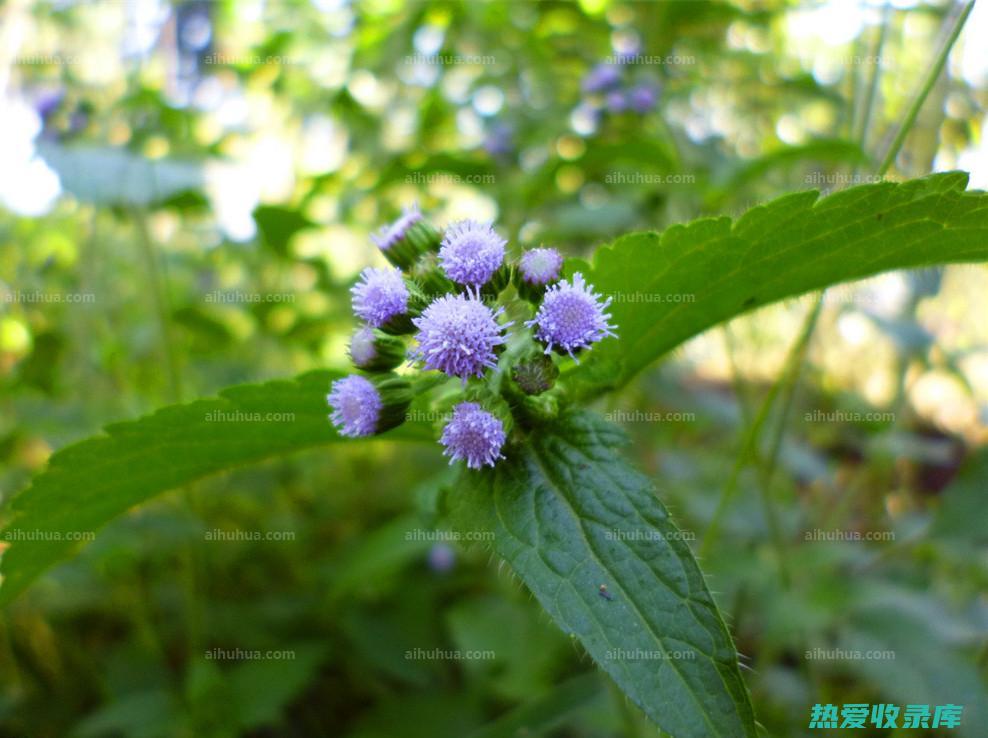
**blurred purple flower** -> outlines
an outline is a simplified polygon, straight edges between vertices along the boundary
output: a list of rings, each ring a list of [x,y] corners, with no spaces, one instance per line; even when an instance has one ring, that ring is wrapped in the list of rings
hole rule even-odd
[[[436,543],[430,549],[428,553],[428,562],[429,568],[438,573],[446,573],[452,570],[455,565],[455,551],[448,544],[442,543]]]
[[[584,78],[582,82],[582,89],[584,93],[592,94],[604,92],[614,88],[620,84],[621,78],[620,70],[615,65],[603,63],[594,67]]]
[[[605,99],[605,105],[609,112],[616,113],[625,112],[628,108],[628,97],[626,93],[620,90],[609,92]]]
[[[658,101],[659,91],[656,86],[649,84],[640,84],[633,88],[628,94],[628,103],[632,110],[640,114],[644,114],[652,110]]]

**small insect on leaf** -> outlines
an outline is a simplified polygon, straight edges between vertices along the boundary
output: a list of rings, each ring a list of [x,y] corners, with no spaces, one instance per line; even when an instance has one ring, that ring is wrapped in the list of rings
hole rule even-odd
[[[609,593],[606,583],[599,586],[598,592],[601,597],[610,601],[613,601],[613,595]]]

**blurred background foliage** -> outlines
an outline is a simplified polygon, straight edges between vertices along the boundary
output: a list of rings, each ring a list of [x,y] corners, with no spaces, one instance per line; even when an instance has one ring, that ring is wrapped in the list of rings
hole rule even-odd
[[[655,229],[703,215],[733,214],[789,190],[837,189],[868,180],[932,58],[950,7],[940,2],[530,2],[268,1],[171,3],[149,0],[38,3],[9,0],[0,12],[0,491],[9,498],[61,447],[115,421],[231,385],[346,363],[350,282],[362,266],[381,261],[367,236],[415,200],[442,225],[458,217],[494,218],[514,250],[546,243],[578,256],[628,230]],[[344,446],[214,478],[130,513],[16,602],[0,618],[0,736],[509,736],[644,736],[657,734],[480,546],[432,536],[437,490],[448,480],[433,448],[380,442]],[[983,736],[988,662],[988,454],[988,294],[984,264],[885,276],[829,292],[805,354],[789,355],[813,300],[774,305],[696,339],[599,408],[633,434],[633,452],[684,529],[700,540],[769,386],[788,377],[751,464],[736,476],[737,494],[720,537],[701,561],[736,637],[759,718],[771,736],[803,736],[813,702],[955,703],[966,706],[963,727],[939,735]],[[979,5],[893,168],[897,179],[954,167],[970,170],[974,187],[987,185],[988,8]],[[618,92],[593,92],[592,69],[621,56]],[[493,658],[415,657],[433,649],[492,652]],[[855,658],[853,651],[886,651],[883,659]],[[873,735],[938,734],[874,730]]]

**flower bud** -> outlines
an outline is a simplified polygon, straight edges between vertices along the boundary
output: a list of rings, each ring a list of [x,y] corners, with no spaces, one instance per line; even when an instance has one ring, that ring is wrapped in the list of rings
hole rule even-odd
[[[355,331],[351,339],[349,350],[350,357],[356,367],[364,371],[373,372],[389,371],[402,363],[405,357],[405,344],[399,337],[389,335],[378,329],[365,326]]]
[[[383,228],[371,237],[387,259],[395,266],[406,271],[412,268],[422,254],[438,251],[442,236],[422,215],[418,208],[417,204],[413,204],[393,223]]]
[[[547,391],[553,387],[559,371],[552,358],[544,354],[540,353],[520,363],[513,368],[512,377],[517,385],[527,395],[537,395]]]

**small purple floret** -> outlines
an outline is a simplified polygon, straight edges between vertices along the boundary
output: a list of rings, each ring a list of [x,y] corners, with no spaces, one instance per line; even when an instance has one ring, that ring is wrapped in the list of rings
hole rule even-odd
[[[457,460],[465,460],[469,468],[478,469],[485,465],[493,466],[499,458],[504,458],[501,452],[506,436],[502,422],[492,414],[482,409],[476,402],[462,402],[455,406],[453,417],[444,428],[440,441],[445,448],[443,454],[450,457],[450,464]]]
[[[405,236],[409,228],[416,223],[422,220],[422,215],[416,202],[404,209],[402,215],[392,223],[382,228],[375,234],[371,236],[372,241],[383,251],[387,251]]]
[[[506,241],[495,232],[491,224],[468,220],[453,223],[446,231],[439,253],[440,264],[448,277],[459,284],[478,287],[484,285],[502,265],[504,260]]]
[[[546,354],[555,349],[561,349],[575,358],[574,353],[608,336],[615,336],[614,327],[609,322],[611,315],[605,312],[611,302],[611,298],[604,299],[593,291],[592,285],[587,285],[581,273],[574,273],[572,283],[563,280],[549,287],[533,320],[527,321],[525,325],[534,326],[536,338],[547,345]]]
[[[351,375],[333,382],[327,399],[333,412],[329,416],[333,424],[338,428],[341,435],[352,437],[360,437],[372,435],[376,432],[378,421],[383,405],[380,395],[371,381],[359,375]]]
[[[586,93],[598,93],[607,91],[619,85],[621,81],[621,77],[620,70],[614,65],[604,63],[596,66],[585,76],[582,82],[582,90]]]
[[[396,268],[365,268],[361,274],[361,281],[351,289],[353,310],[356,315],[373,327],[380,327],[393,317],[404,314],[408,310],[409,292],[403,280],[401,271]]]
[[[498,324],[496,319],[504,310],[499,307],[495,313],[482,302],[477,294],[469,291],[467,295],[445,295],[433,301],[413,323],[419,330],[417,337],[418,344],[410,355],[423,363],[426,369],[440,370],[450,376],[460,377],[464,382],[471,376],[481,377],[485,370],[496,365],[495,348],[505,342],[502,332],[504,327]]]
[[[520,259],[519,268],[522,279],[531,284],[538,285],[544,285],[557,280],[560,276],[563,263],[563,256],[554,248],[537,248],[525,252]]]

